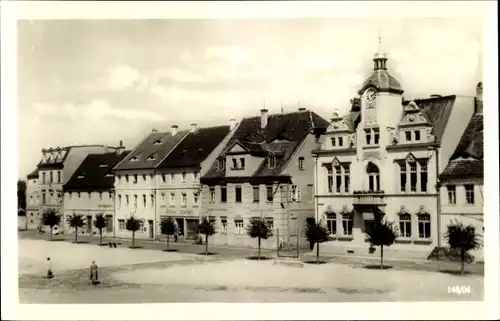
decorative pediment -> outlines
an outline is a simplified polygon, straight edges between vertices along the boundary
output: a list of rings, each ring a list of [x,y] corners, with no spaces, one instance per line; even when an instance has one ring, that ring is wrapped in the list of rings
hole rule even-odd
[[[328,130],[328,132],[341,132],[350,131],[350,129],[349,127],[341,117],[340,118],[334,119],[332,117],[332,120]]]
[[[344,204],[340,212],[340,214],[350,214],[351,212],[351,210],[349,210],[348,206]]]
[[[432,125],[422,113],[422,112],[418,110],[412,111],[405,111],[405,113],[400,121],[399,126],[407,126],[405,127],[412,126],[432,126]]]
[[[419,111],[420,109],[418,105],[417,105],[415,101],[411,100],[408,104],[404,106],[403,110],[405,111],[403,112],[412,112]]]
[[[227,150],[226,153],[242,153],[249,152],[249,149],[244,146],[237,140],[233,142]]]
[[[336,156],[332,161],[332,165],[333,167],[338,166],[340,166],[340,162]]]
[[[418,210],[417,213],[418,214],[428,214],[428,210],[426,209],[424,205],[420,205]]]
[[[416,162],[416,159],[412,153],[410,153],[406,156],[405,161],[408,162]]]

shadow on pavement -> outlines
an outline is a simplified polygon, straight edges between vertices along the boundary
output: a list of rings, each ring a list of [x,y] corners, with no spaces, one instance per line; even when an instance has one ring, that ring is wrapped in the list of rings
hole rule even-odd
[[[251,260],[271,260],[273,258],[269,257],[261,256],[260,259],[259,258],[258,256],[248,256],[250,257],[246,257],[246,259]]]
[[[131,249],[141,249],[145,247],[142,246],[131,246],[127,248]]]
[[[460,276],[462,271],[458,270],[442,269],[438,271],[441,273],[444,273],[454,275]],[[464,275],[468,275],[473,274],[469,271],[464,271]]]
[[[380,264],[370,264],[372,265],[367,265],[361,266],[366,269],[381,270],[386,270],[394,268],[392,267],[394,266],[387,265],[383,265],[383,267],[380,266]]]
[[[167,250],[165,249],[161,251],[166,252],[179,252],[179,250],[177,249],[169,249]]]
[[[91,242],[89,241],[79,241],[75,242],[70,242],[73,244],[88,244]]]
[[[320,260],[319,262],[315,260],[307,260],[309,261],[305,261],[305,263],[310,264],[326,264],[327,262],[328,261],[324,261]]]
[[[196,253],[199,255],[204,256],[208,256],[217,255],[218,253],[213,252],[209,252],[207,253],[204,252],[200,253]]]

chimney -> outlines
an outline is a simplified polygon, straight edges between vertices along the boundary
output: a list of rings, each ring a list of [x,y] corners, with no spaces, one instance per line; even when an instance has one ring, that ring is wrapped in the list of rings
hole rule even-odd
[[[119,145],[116,149],[116,153],[119,154],[121,154],[125,149],[125,147],[123,145],[123,141],[121,140],[119,141]]]
[[[197,124],[196,123],[192,123],[191,126],[191,132],[195,132],[198,128]]]
[[[152,133],[156,133],[159,131],[155,128],[153,128],[152,131]]]
[[[172,125],[171,128],[171,135],[174,136],[177,134],[178,129],[178,125]]]
[[[230,130],[233,130],[235,128],[236,124],[236,120],[233,118],[232,118],[229,120],[230,124]]]
[[[302,112],[302,111],[306,111],[306,108],[304,107],[299,107],[298,110]]]
[[[261,109],[261,127],[262,129],[266,128],[266,127],[268,123],[268,110],[266,109]]]
[[[476,87],[475,107],[476,111],[474,112],[481,114],[483,113],[483,86],[482,82],[479,82]]]

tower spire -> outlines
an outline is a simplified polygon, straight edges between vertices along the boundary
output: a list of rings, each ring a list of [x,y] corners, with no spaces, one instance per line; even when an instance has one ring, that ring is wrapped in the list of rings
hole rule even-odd
[[[382,39],[380,27],[378,29],[378,51],[375,53],[374,58],[374,70],[378,70],[381,69],[386,70],[386,64],[387,58],[386,54],[382,51]]]

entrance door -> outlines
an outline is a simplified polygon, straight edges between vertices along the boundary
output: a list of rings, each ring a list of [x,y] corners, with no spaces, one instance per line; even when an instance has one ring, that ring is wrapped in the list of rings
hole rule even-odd
[[[113,216],[111,215],[106,215],[106,222],[107,220],[106,228],[106,232],[110,233],[111,232],[113,231]]]
[[[153,220],[148,220],[149,228],[149,238],[153,239],[154,237],[154,225]]]
[[[196,239],[196,238],[198,234],[198,219],[186,219],[186,239]]]
[[[92,216],[88,215],[87,218],[87,223],[86,225],[87,229],[87,233],[91,234],[92,232]]]
[[[184,222],[184,218],[175,218],[176,221],[178,226],[178,235],[179,237],[183,237],[185,236],[184,231],[185,231]]]

